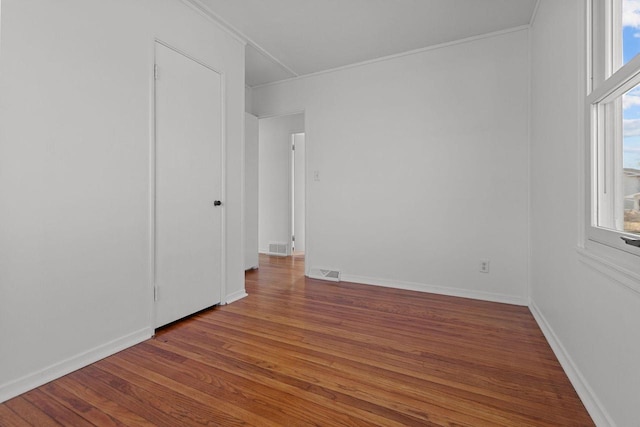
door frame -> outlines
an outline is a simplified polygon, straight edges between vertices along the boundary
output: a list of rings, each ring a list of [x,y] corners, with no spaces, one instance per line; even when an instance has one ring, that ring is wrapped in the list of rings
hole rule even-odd
[[[309,232],[309,211],[310,190],[309,177],[309,163],[312,162],[309,152],[309,144],[310,136],[308,122],[307,112],[305,108],[298,110],[274,112],[274,113],[269,112],[262,114],[254,114],[259,120],[300,114],[304,115],[304,121],[303,132],[298,132],[291,130],[289,134],[301,133],[305,133],[305,173],[306,175],[305,184],[305,246],[304,269],[305,275],[308,276],[311,263],[312,249],[312,237]],[[290,218],[291,215],[291,208],[287,211]],[[291,229],[291,219],[289,218],[289,229]],[[289,187],[289,197],[291,197],[291,192]],[[289,163],[291,160],[291,156],[289,156]]]
[[[289,220],[289,229],[291,232],[292,236],[295,236],[295,174],[295,150],[291,150],[289,158],[289,171],[291,172],[289,175],[289,208],[288,212]],[[306,137],[306,131],[290,133],[290,142],[292,146],[295,144],[295,135],[304,135],[304,155],[302,162],[304,165],[304,183],[303,187],[304,210],[303,214],[304,220],[305,254],[306,256],[306,245],[307,198],[307,177],[308,173],[307,168]],[[290,256],[294,255],[293,247],[294,245],[292,240],[289,248]]]
[[[221,189],[220,196],[223,203],[221,207],[220,242],[221,249],[220,290],[220,304],[225,304],[227,278],[226,269],[226,212],[225,205],[227,200],[226,189],[226,147],[227,143],[226,108],[226,73],[200,60],[196,57],[177,47],[158,38],[154,38],[151,49],[150,80],[150,120],[149,127],[150,131],[149,154],[149,256],[150,263],[149,268],[149,299],[151,307],[149,313],[149,321],[154,334],[157,327],[156,280],[157,265],[156,240],[157,231],[156,218],[156,185],[157,179],[156,168],[157,164],[156,151],[156,116],[157,87],[156,83],[157,45],[161,45],[219,74],[221,87],[221,146],[220,150],[221,162]]]

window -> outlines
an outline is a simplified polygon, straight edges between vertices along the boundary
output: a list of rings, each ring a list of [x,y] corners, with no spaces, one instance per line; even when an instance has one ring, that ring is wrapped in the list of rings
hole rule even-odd
[[[586,235],[588,239],[640,255],[640,247],[635,247],[634,243],[640,243],[640,54],[640,0],[593,0],[591,10],[592,21],[591,32],[591,85],[587,101],[589,118],[590,146],[588,154],[590,176],[587,197],[587,225]]]

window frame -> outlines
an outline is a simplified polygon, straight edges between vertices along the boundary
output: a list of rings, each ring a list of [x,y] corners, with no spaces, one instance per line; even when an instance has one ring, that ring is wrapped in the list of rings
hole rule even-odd
[[[622,144],[611,144],[609,141],[619,138],[616,134],[621,129],[605,125],[605,119],[610,123],[622,119],[621,96],[640,83],[640,54],[616,70],[615,64],[622,64],[622,50],[613,48],[622,44],[622,25],[621,0],[594,0],[587,2],[587,81],[585,109],[586,136],[587,146],[585,151],[586,163],[586,178],[584,235],[586,245],[600,244],[640,257],[640,248],[626,244],[622,237],[638,240],[640,235],[612,229],[601,226],[603,216],[611,223],[620,214],[613,211],[622,208],[611,202],[621,200],[622,194],[618,194],[621,187],[619,180],[622,179],[622,163],[615,160],[622,157]],[[609,212],[605,212],[603,207],[608,207]]]

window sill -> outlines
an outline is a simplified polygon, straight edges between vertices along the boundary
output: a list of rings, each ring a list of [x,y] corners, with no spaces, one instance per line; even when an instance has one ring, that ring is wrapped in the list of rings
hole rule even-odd
[[[640,294],[640,268],[637,263],[637,256],[628,254],[616,249],[604,246],[592,241],[588,241],[584,247],[576,247],[579,261],[603,274],[613,280],[639,294]],[[626,257],[633,257],[629,260],[625,260]]]

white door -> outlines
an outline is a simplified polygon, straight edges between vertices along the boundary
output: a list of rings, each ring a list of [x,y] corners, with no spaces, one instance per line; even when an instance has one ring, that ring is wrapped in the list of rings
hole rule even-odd
[[[221,77],[219,73],[161,44],[156,43],[156,55],[157,73],[155,91],[156,143],[155,219],[156,305],[156,328],[221,302],[222,208],[216,201],[222,201],[222,102]]]
[[[305,152],[306,148],[305,141],[305,133],[293,134],[294,145],[295,149],[293,152],[293,163],[294,167],[293,178],[294,185],[293,196],[294,201],[293,206],[294,213],[293,216],[294,220],[293,234],[295,238],[294,244],[296,253],[304,253],[305,249],[305,178],[306,174],[305,167]]]
[[[259,141],[258,136],[259,126],[258,118],[248,113],[245,113],[245,189],[244,193],[245,199],[245,270],[257,268],[259,264],[258,247],[258,203],[259,195],[258,191],[259,187]]]

